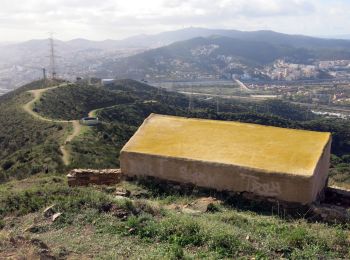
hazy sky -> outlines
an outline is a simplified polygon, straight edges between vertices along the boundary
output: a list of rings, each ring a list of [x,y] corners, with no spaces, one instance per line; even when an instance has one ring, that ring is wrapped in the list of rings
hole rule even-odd
[[[97,40],[108,39],[118,39],[137,34],[145,33],[149,34],[192,26],[197,27],[220,28],[246,30],[270,29],[281,32],[314,35],[335,35],[350,34],[350,0],[0,0],[0,41],[18,41],[36,38],[47,38],[48,32],[53,31],[59,39],[85,38]]]

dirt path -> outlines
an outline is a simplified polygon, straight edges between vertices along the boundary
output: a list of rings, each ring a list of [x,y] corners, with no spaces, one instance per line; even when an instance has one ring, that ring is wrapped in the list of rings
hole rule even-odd
[[[97,113],[98,109],[94,109],[96,110],[93,110],[88,113],[88,117],[95,117],[96,115],[96,111]]]
[[[72,124],[73,130],[71,134],[67,136],[65,140],[63,145],[60,146],[60,149],[62,153],[62,159],[65,165],[69,165],[70,163],[70,153],[66,147],[67,144],[80,134],[81,128],[81,124],[80,126],[79,120],[74,120],[69,122],[73,123]]]
[[[81,126],[79,122],[79,120],[56,120],[44,117],[39,114],[33,110],[35,104],[42,96],[48,90],[57,88],[61,86],[67,86],[65,85],[58,85],[60,86],[56,86],[43,89],[31,90],[27,92],[31,93],[33,95],[34,99],[24,105],[23,104],[23,109],[28,113],[34,117],[40,120],[49,122],[60,123],[72,123],[73,131],[68,135],[64,141],[64,142],[60,147],[60,149],[62,153],[62,159],[65,165],[69,165],[70,161],[70,153],[66,146],[69,142],[73,140],[76,136],[78,136],[81,130]]]

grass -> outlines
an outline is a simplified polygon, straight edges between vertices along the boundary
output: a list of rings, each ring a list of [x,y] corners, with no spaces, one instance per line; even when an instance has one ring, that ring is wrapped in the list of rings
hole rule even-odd
[[[5,240],[4,245],[0,245],[0,256],[11,248],[9,238],[23,235],[29,239],[37,238],[47,244],[53,254],[57,256],[64,251],[71,257],[90,257],[100,259],[110,259],[117,256],[134,259],[196,259],[200,258],[217,259],[233,258],[238,259],[273,259],[277,258],[298,259],[316,259],[322,257],[326,259],[348,259],[350,255],[350,225],[330,225],[322,223],[313,223],[301,218],[287,220],[270,214],[263,215],[256,211],[244,210],[229,204],[220,205],[215,212],[203,213],[195,216],[168,209],[166,206],[173,203],[194,201],[199,195],[195,193],[191,195],[162,192],[157,194],[155,189],[141,183],[125,181],[115,187],[131,190],[131,198],[123,200],[114,198],[113,194],[103,187],[69,188],[64,178],[56,175],[39,175],[21,182],[15,181],[0,185],[0,212],[2,221],[0,234],[11,234]],[[55,203],[56,210],[64,214],[53,224],[42,215],[43,208]],[[29,226],[31,231],[24,232]]]

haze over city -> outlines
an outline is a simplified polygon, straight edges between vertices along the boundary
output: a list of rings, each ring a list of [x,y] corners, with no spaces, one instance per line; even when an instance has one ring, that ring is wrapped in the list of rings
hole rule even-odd
[[[214,2],[210,0],[158,0],[146,1],[138,0],[120,1],[108,0],[104,1],[86,0],[29,0],[25,1],[15,0],[5,0],[1,2],[0,19],[0,26],[1,42],[21,41],[48,37],[48,31],[56,33],[56,38],[67,40],[77,38],[86,38],[91,40],[120,39],[138,34],[153,34],[169,30],[175,30],[190,27],[197,27],[231,29],[248,30],[272,30],[285,33],[342,38],[350,36],[350,19],[348,19],[348,11],[350,7],[350,2],[345,0],[241,0],[219,0]]]

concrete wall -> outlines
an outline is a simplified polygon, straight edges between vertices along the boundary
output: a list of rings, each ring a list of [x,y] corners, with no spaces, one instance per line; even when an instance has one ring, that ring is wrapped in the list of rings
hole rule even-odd
[[[151,176],[166,180],[176,181],[182,183],[191,183],[201,187],[213,188],[220,191],[251,192],[260,196],[275,198],[282,201],[291,202],[295,202],[303,204],[309,204],[316,200],[317,196],[324,188],[328,175],[331,142],[330,140],[323,152],[323,153],[312,176],[295,175],[283,173],[264,172],[260,170],[245,168],[233,165],[223,164],[170,157],[160,156],[124,151],[121,152],[120,159],[121,169],[123,173],[129,176]]]
[[[315,200],[316,200],[320,193],[321,192],[322,192],[326,185],[328,180],[328,175],[330,164],[331,150],[331,146],[332,140],[330,139],[323,151],[322,155],[319,160],[316,166],[312,179],[313,186],[312,187],[312,192],[311,197]]]

